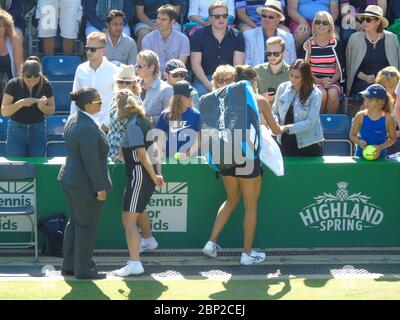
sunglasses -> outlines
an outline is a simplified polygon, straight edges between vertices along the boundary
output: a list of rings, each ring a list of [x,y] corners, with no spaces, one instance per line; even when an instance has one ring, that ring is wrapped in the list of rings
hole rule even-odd
[[[218,84],[228,84],[233,82],[234,80],[234,78],[222,78],[217,80],[216,80]]]
[[[136,81],[126,80],[117,80],[117,84],[124,85],[131,85]]]
[[[329,21],[325,20],[321,21],[322,20],[317,20],[313,23],[315,23],[315,25],[321,25],[321,24],[325,26],[328,26],[329,25]]]
[[[397,73],[396,72],[388,71],[382,71],[382,74],[387,77],[396,77],[397,75]]]
[[[371,23],[373,21],[377,21],[377,18],[365,17],[361,17],[360,20],[361,22],[365,22],[364,21],[368,23]]]
[[[284,51],[279,51],[281,52],[267,52],[267,56],[269,57],[273,56],[275,57],[279,57],[282,53]]]
[[[135,64],[135,68],[139,69],[143,69],[143,68],[148,66],[149,65],[145,65]]]
[[[216,19],[222,19],[220,18],[226,19],[228,18],[228,14],[217,14],[213,15],[210,15],[210,16],[215,18]]]
[[[24,74],[24,77],[28,78],[26,79],[31,79],[32,77],[36,79],[40,77],[40,74]]]
[[[95,100],[90,103],[92,104],[102,104],[102,100]]]
[[[171,74],[173,78],[183,78],[187,75],[183,72],[177,72],[179,73]]]
[[[105,48],[103,47],[86,47],[88,46],[84,47],[85,52],[88,52],[89,51],[93,53],[97,51],[99,49]]]
[[[276,18],[276,17],[268,15],[263,14],[260,16],[264,19],[268,19],[272,20]]]

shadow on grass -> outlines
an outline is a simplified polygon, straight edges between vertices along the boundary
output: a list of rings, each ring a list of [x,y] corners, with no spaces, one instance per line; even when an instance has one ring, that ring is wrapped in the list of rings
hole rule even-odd
[[[327,279],[305,279],[304,281],[304,285],[308,287],[315,288],[321,288],[325,286],[327,286],[326,285],[330,279],[329,278]]]
[[[110,300],[110,298],[104,294],[100,288],[92,281],[86,281],[66,280],[65,283],[71,287],[71,291],[62,298],[62,300]]]
[[[291,287],[290,280],[286,279],[280,280],[267,279],[269,280],[230,280],[226,282],[222,282],[225,288],[225,291],[220,292],[210,295],[210,299],[221,300],[235,300],[239,299],[246,300],[275,300],[280,299],[290,292],[292,288]]]
[[[154,279],[150,281],[134,281],[124,280],[126,287],[131,291],[127,292],[122,289],[119,289],[118,292],[123,295],[130,300],[157,300],[162,294],[164,292],[168,290],[168,287],[163,285],[162,283]]]

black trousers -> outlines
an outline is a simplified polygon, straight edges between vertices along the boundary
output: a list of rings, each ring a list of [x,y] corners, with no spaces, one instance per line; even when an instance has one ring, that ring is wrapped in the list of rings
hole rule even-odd
[[[63,256],[62,271],[74,271],[76,276],[84,277],[94,273],[92,257],[96,242],[98,231],[101,210],[104,202],[96,200],[97,195],[93,192],[75,188],[63,184],[63,188],[67,198],[70,216],[64,235],[63,248]]]

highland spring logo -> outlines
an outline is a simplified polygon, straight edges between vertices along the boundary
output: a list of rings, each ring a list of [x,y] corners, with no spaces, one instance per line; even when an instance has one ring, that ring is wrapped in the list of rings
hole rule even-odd
[[[375,227],[382,223],[384,215],[380,207],[369,202],[370,197],[361,194],[361,192],[350,195],[347,189],[349,183],[345,182],[340,182],[336,184],[340,188],[336,191],[336,195],[329,193],[324,193],[323,195],[314,197],[316,202],[304,208],[299,214],[304,224],[308,228],[316,229],[321,232],[334,231],[362,231],[366,228],[370,228]]]

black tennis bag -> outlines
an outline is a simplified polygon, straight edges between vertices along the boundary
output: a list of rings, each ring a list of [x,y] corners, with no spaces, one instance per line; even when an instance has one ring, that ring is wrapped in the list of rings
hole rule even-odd
[[[202,97],[200,104],[202,137],[202,153],[210,165],[215,171],[220,172],[244,164],[246,160],[253,160],[259,157],[260,147],[260,118],[256,98],[250,82],[246,81],[240,81],[212,92]]]
[[[63,242],[64,234],[67,223],[67,219],[63,213],[59,213],[47,218],[39,220],[38,227],[42,233],[43,237],[42,254],[45,256],[63,257]]]

